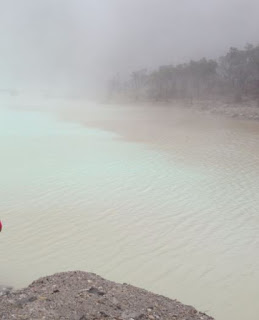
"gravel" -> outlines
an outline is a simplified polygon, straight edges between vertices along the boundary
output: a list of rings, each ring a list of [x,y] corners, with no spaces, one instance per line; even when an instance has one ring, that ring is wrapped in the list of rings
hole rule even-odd
[[[99,319],[108,320],[171,320],[212,320],[214,319],[203,313],[199,312],[191,306],[184,305],[176,300],[170,299],[127,284],[120,284],[106,280],[95,274],[79,271],[59,273],[35,281],[25,289],[14,291],[10,289],[3,291],[0,297],[0,319],[46,319],[95,320]]]

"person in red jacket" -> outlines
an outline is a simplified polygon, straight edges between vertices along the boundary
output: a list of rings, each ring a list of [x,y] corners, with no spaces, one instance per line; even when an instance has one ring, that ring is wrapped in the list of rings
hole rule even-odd
[[[0,219],[0,233],[2,230],[2,223]]]

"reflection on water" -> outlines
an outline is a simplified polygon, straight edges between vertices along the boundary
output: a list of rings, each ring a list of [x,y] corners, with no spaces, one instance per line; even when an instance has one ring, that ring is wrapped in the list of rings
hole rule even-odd
[[[259,126],[253,123],[222,122],[193,115],[190,119],[184,114],[165,115],[166,110],[139,108],[108,108],[100,106],[80,113],[74,108],[73,117],[67,111],[62,114],[63,119],[73,118],[73,122],[61,122],[46,113],[0,109],[0,137],[1,159],[0,210],[5,229],[1,236],[0,251],[0,283],[23,286],[40,276],[63,270],[79,269],[96,272],[110,279],[131,283],[180,300],[209,313],[219,319],[246,319],[256,320],[259,312],[257,301],[259,293],[259,222],[258,218],[259,198],[259,150],[258,146]],[[87,127],[81,126],[79,122],[86,122]]]

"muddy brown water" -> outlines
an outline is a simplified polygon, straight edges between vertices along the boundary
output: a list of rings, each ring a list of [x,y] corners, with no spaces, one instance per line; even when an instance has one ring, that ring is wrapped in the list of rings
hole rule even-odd
[[[257,301],[259,292],[259,123],[206,116],[187,110],[162,106],[111,106],[76,101],[64,102],[58,101],[39,106],[34,103],[20,105],[16,100],[16,108],[6,102],[0,110],[0,144],[1,150],[0,217],[4,223],[0,244],[0,283],[21,287],[44,275],[67,270],[81,270],[92,271],[112,280],[130,283],[179,300],[220,319],[258,319],[259,309]]]

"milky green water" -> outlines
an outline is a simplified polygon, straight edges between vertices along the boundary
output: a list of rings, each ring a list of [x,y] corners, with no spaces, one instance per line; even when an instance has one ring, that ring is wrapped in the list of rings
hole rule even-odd
[[[186,123],[168,129],[161,136],[161,142],[156,135],[149,142],[126,139],[115,130],[100,129],[96,126],[83,126],[76,122],[63,122],[53,114],[4,108],[0,108],[0,217],[4,225],[0,238],[0,283],[13,285],[17,287],[24,286],[41,276],[61,271],[78,269],[95,272],[111,280],[130,283],[182,301],[223,320],[258,319],[259,273],[259,156],[258,144],[259,132],[248,124],[237,127],[226,124],[220,128],[215,123],[212,131],[210,125],[194,127]],[[115,108],[112,114],[101,108],[102,121],[117,117]],[[184,130],[188,142],[183,147],[181,134]]]

